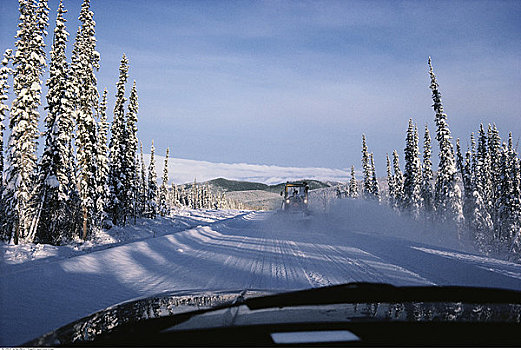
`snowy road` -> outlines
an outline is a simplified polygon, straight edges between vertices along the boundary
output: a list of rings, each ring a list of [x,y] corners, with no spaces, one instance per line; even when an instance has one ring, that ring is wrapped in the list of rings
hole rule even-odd
[[[299,289],[355,281],[384,282],[400,285],[454,284],[521,289],[521,265],[391,237],[376,233],[368,234],[353,232],[348,227],[337,225],[324,225],[316,221],[285,220],[272,213],[253,212],[233,218],[183,231],[143,240],[65,259],[32,264],[26,268],[6,269],[1,274],[0,345],[16,345],[93,312],[119,302],[164,291],[197,290],[228,290],[249,289],[278,290]]]

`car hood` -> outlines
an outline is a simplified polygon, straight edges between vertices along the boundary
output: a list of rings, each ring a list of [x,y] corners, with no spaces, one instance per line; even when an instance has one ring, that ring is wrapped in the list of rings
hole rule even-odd
[[[109,307],[61,327],[27,343],[23,346],[48,346],[87,342],[95,339],[100,335],[125,324],[180,315],[190,314],[225,306],[230,306],[246,298],[265,296],[279,293],[284,291],[240,290],[225,291],[221,290],[210,291],[192,290],[170,292],[166,291],[149,297],[132,299]]]
[[[146,328],[155,332],[262,324],[306,322],[331,322],[351,320],[361,321],[430,321],[499,322],[521,323],[521,291],[485,288],[424,286],[420,287],[396,287],[388,284],[368,283],[352,283],[298,291],[262,290],[202,291],[186,291],[166,292],[146,298],[132,300],[109,307],[57,329],[27,343],[23,346],[51,346],[88,343],[114,331]]]

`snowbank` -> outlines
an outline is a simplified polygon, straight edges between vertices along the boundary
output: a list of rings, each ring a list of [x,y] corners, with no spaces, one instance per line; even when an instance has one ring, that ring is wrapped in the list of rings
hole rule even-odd
[[[0,272],[12,272],[20,268],[26,268],[34,262],[52,261],[64,259],[108,248],[127,243],[164,235],[211,223],[236,216],[245,211],[233,210],[196,210],[185,208],[176,211],[168,217],[159,217],[155,219],[137,219],[135,223],[122,227],[115,226],[108,230],[99,230],[91,240],[84,242],[80,240],[61,246],[55,246],[47,244],[26,244],[14,245],[0,242]]]

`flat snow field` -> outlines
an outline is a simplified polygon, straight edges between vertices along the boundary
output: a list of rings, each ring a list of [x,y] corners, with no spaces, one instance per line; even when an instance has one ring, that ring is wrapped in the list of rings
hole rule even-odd
[[[245,212],[231,211],[207,221],[199,218],[190,224],[174,225],[170,234],[164,221],[148,221],[127,229],[139,231],[139,227],[149,233],[130,243],[110,245],[76,252],[51,253],[45,258],[16,259],[16,254],[5,245],[1,267],[0,332],[0,346],[18,345],[93,312],[130,299],[148,296],[165,291],[236,290],[248,289],[273,290],[301,289],[356,281],[383,282],[399,285],[453,285],[498,287],[521,290],[521,265],[459,250],[455,250],[387,235],[383,231],[368,233],[353,230],[348,225],[337,223],[323,225],[323,218],[288,218],[272,212]],[[53,248],[48,245],[43,251]],[[158,234],[151,234],[157,228]]]

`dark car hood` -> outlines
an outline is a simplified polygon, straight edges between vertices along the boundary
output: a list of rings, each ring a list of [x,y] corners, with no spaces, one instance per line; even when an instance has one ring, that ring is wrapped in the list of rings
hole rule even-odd
[[[521,323],[521,291],[466,287],[396,287],[388,284],[352,283],[300,291],[265,291],[261,290],[223,291],[187,291],[167,292],[142,299],[137,299],[118,304],[92,314],[46,334],[23,346],[53,346],[69,344],[86,344],[114,331],[145,328],[149,331],[157,332],[214,327],[228,327],[271,323],[310,322],[334,322],[340,320],[429,322],[433,321],[498,322]]]
[[[222,306],[231,305],[244,298],[263,296],[277,293],[277,291],[244,290],[224,291],[220,290],[210,291],[187,290],[185,291],[165,292],[145,298],[138,298],[116,304],[61,327],[25,344],[29,346],[47,346],[86,342],[96,339],[99,335],[125,324],[185,314],[190,314],[194,312],[212,309]]]

